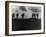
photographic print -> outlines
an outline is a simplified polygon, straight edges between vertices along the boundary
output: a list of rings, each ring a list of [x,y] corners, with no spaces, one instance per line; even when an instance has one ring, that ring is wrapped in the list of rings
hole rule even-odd
[[[37,3],[25,2],[19,2],[15,1],[17,2],[13,1],[6,1],[6,27],[5,25],[6,29],[5,32],[6,30],[6,35],[19,35],[32,34],[38,34],[42,33],[40,34],[45,33],[45,27],[44,29],[45,24],[44,26],[45,21],[44,23],[45,19],[45,13],[44,15],[45,11],[45,7],[44,9],[45,4],[43,3]]]

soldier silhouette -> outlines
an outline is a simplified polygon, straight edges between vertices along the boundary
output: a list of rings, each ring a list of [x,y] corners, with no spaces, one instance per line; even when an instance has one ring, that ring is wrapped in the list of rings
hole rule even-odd
[[[14,12],[12,15],[12,18],[16,17],[15,16]]]
[[[38,13],[37,15],[37,20],[38,18]]]
[[[24,19],[24,13],[20,16],[22,16],[22,19]]]
[[[35,18],[35,14],[32,14],[32,18]]]
[[[18,18],[19,14],[17,12],[16,17],[17,18]]]

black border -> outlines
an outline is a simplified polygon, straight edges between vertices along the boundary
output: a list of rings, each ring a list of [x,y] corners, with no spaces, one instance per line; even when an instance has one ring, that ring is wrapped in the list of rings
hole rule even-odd
[[[21,35],[27,35],[38,34],[45,34],[45,3],[42,3],[38,2],[40,3],[34,2],[27,2],[15,1],[5,1],[5,36],[14,36],[18,35],[16,36]],[[40,4],[44,6],[44,18],[43,16],[44,20],[44,32],[40,33],[34,33],[22,34],[13,34],[9,35],[9,3],[21,3],[32,4]]]

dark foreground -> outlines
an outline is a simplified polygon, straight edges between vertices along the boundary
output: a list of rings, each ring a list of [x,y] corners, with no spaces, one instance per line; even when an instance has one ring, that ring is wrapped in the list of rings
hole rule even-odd
[[[39,19],[32,18],[30,19],[12,19],[12,31],[24,30],[37,30],[41,29],[41,20]]]

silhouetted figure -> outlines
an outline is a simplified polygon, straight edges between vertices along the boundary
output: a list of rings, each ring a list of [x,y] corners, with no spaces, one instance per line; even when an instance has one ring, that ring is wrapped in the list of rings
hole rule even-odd
[[[15,16],[14,12],[12,15],[12,18],[16,17]]]
[[[38,18],[38,13],[37,15],[37,20]]]
[[[36,16],[38,20],[38,16],[40,15],[36,14],[32,14],[32,18],[36,18]]]
[[[35,18],[35,14],[32,14],[32,18]]]
[[[16,17],[17,18],[18,18],[19,14],[17,12]]]
[[[24,13],[21,15],[23,20],[24,17]]]

